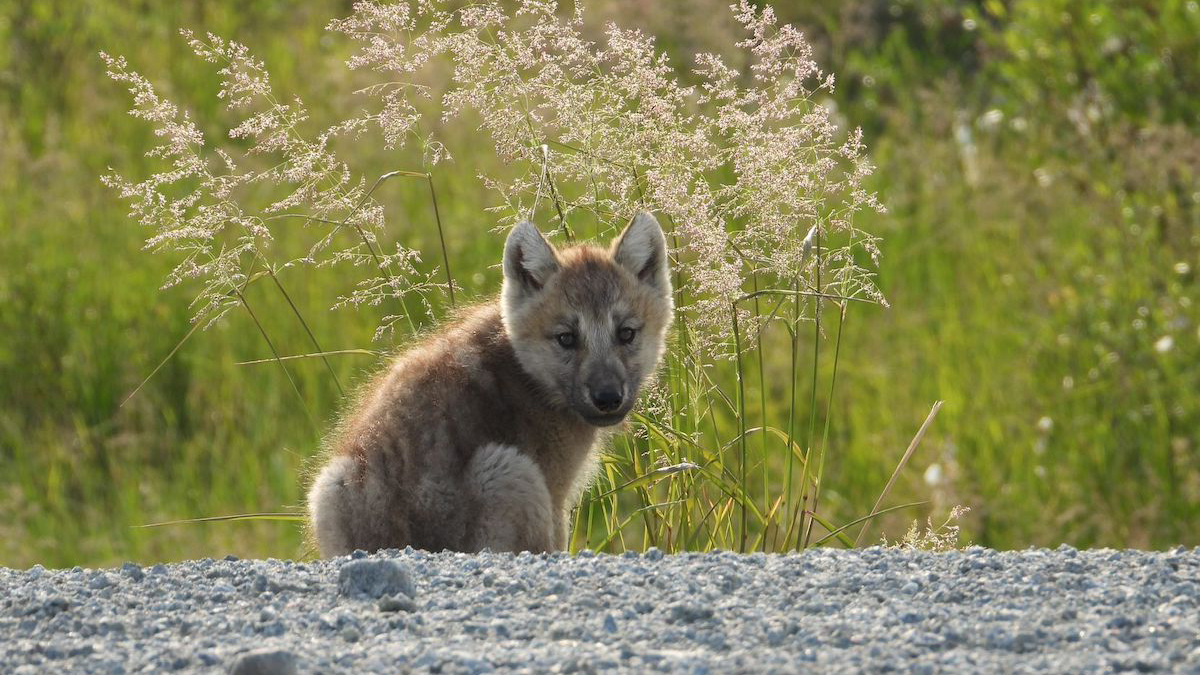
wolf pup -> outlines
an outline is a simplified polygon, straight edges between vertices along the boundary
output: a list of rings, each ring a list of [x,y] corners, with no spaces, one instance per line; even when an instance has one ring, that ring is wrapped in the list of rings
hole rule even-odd
[[[403,354],[367,388],[332,438],[330,459],[317,476],[307,497],[311,529],[323,557],[407,546],[429,550],[555,551],[567,546],[569,512],[592,477],[600,429],[620,423],[633,406],[643,380],[654,371],[665,348],[665,335],[672,316],[672,295],[664,233],[652,215],[638,214],[608,249],[584,244],[556,251],[528,221],[514,227],[506,242],[503,259],[503,285],[501,299],[469,309],[460,319]]]

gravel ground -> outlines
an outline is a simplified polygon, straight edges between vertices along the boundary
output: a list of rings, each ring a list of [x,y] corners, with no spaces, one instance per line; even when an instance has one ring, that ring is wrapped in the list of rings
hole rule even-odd
[[[1157,553],[1107,550],[1081,551],[1066,547],[1003,553],[977,547],[941,554],[874,548],[852,551],[818,550],[796,555],[681,554],[565,555],[458,554],[393,551],[317,562],[204,560],[143,568],[0,571],[0,673],[226,671],[235,673],[577,671],[762,672],[906,670],[920,672],[1170,671],[1200,673],[1200,548]]]

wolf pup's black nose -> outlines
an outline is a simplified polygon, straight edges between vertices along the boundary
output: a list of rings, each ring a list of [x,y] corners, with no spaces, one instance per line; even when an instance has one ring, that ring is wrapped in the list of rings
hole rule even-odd
[[[606,413],[615,411],[620,407],[623,399],[622,395],[619,389],[602,389],[592,393],[591,397],[593,403],[598,410]]]

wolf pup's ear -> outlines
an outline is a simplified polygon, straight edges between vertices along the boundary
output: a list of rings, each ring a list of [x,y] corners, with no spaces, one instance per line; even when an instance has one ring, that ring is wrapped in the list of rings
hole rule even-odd
[[[660,225],[651,214],[643,212],[636,215],[618,238],[612,243],[612,253],[614,260],[646,284],[667,295],[671,293],[665,237]]]
[[[511,284],[523,294],[531,294],[540,290],[551,276],[560,269],[556,252],[531,223],[525,221],[514,227],[506,241],[503,259],[503,269],[506,285]]]

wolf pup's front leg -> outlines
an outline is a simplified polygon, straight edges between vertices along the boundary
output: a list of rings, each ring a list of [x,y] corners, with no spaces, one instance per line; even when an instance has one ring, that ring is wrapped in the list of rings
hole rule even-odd
[[[473,550],[488,548],[494,551],[523,551],[540,552],[557,550],[559,546],[553,530],[554,524],[552,501],[542,472],[534,462],[515,447],[496,444],[491,444],[479,450],[468,465],[467,478],[480,505],[480,515],[474,526],[469,548]]]
[[[310,530],[323,556],[406,546],[435,550],[551,551],[567,547],[567,514],[591,479],[601,429],[621,423],[632,408],[643,383],[660,361],[672,312],[665,237],[654,217],[639,213],[609,248],[585,245],[555,250],[529,222],[514,227],[506,242],[503,261],[504,284],[500,300],[470,308],[458,320],[404,353],[360,392],[359,399],[331,437],[330,456],[308,493]]]

